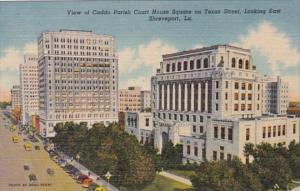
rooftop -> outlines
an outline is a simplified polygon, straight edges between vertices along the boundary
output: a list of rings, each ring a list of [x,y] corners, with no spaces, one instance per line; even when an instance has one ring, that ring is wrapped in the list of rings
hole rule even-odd
[[[171,57],[184,55],[187,54],[196,53],[204,51],[213,50],[220,48],[220,47],[225,48],[229,48],[238,50],[248,52],[250,53],[250,49],[246,49],[230,45],[226,44],[219,44],[217,45],[216,45],[200,48],[189,50],[182,51],[174,53],[167,54],[163,55],[163,59],[166,59]]]

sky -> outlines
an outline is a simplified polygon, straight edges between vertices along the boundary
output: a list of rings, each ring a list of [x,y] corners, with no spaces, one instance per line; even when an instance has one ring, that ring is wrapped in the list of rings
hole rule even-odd
[[[290,100],[300,101],[300,12],[300,1],[245,1],[230,1],[221,0],[217,1],[112,1],[44,2],[0,2],[0,101],[10,100],[10,90],[14,84],[19,84],[19,64],[23,62],[24,54],[37,53],[37,39],[42,31],[58,31],[62,29],[90,30],[98,34],[108,34],[115,37],[117,52],[119,60],[119,87],[124,88],[131,86],[140,86],[144,89],[150,89],[150,77],[155,75],[155,71],[162,59],[162,54],[220,44],[230,44],[251,49],[254,63],[260,73],[274,76],[279,75],[289,83],[290,90],[289,94]],[[112,12],[116,10],[130,10],[133,14],[133,10],[153,10],[151,9],[166,10],[201,10],[202,14],[192,14],[192,21],[184,21],[181,15],[181,22],[168,22],[148,21],[149,15],[95,15],[91,14],[92,10],[108,10]],[[243,14],[244,9],[254,9],[267,10],[271,9],[280,9],[280,13],[275,14]],[[242,14],[204,14],[205,9],[214,10],[239,9]],[[90,10],[89,15],[68,15],[67,10],[85,11]],[[175,16],[170,14],[166,16]]]

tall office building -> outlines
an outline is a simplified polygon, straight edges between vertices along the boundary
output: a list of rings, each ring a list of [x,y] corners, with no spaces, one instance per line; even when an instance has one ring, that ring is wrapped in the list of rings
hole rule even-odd
[[[200,162],[205,160],[230,159],[234,156],[240,157],[242,161],[247,163],[251,159],[243,153],[245,143],[250,143],[259,144],[263,142],[268,142],[272,144],[282,144],[286,145],[293,140],[299,143],[299,119],[292,116],[269,114],[264,114],[265,94],[274,89],[264,88],[265,82],[265,77],[256,71],[256,67],[253,62],[250,50],[227,45],[216,45],[214,46],[163,55],[163,59],[156,74],[151,80],[151,91],[152,101],[153,121],[155,136],[155,147],[161,151],[165,144],[170,140],[175,144],[183,144],[183,161]],[[282,102],[279,100],[286,100],[287,86],[279,80],[277,88],[274,92],[277,104]],[[285,108],[281,106],[280,113],[284,113]],[[284,93],[277,89],[282,89],[286,90]]]
[[[28,124],[26,125],[30,124],[30,120],[32,115],[38,115],[39,105],[39,100],[38,79],[38,69],[37,56],[31,55],[25,55],[24,58],[24,63],[20,64],[20,70],[21,102],[22,107],[21,112],[21,121],[23,125]]]
[[[22,109],[21,108],[21,97],[20,86],[18,85],[13,85],[13,88],[11,90],[11,98],[12,106],[12,110],[16,108]]]
[[[40,128],[42,136],[49,137],[55,136],[54,127],[56,123],[60,122],[73,121],[77,123],[85,123],[90,127],[95,123],[100,123],[107,124],[118,120],[118,60],[115,51],[115,41],[112,36],[95,34],[91,31],[71,30],[61,30],[58,32],[43,32],[38,39],[38,54],[39,76],[39,96],[40,100],[39,104],[40,112]]]

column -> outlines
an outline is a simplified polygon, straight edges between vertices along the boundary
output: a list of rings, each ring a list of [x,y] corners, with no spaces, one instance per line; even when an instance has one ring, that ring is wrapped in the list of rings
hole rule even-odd
[[[195,83],[191,82],[191,111],[192,111],[196,110],[194,108],[194,84]]]
[[[204,102],[205,106],[205,112],[208,112],[208,81],[206,81],[205,84],[205,104]]]
[[[156,98],[157,102],[156,109],[159,110],[160,108],[160,98],[159,100],[160,96],[160,90],[159,92],[160,88],[160,86],[158,83],[157,88],[157,97]]]
[[[201,106],[202,108],[202,104],[201,93],[202,93],[201,86],[201,82],[199,82],[198,85],[198,111],[202,112],[200,111],[202,111]]]
[[[188,111],[187,107],[188,101],[188,97],[187,99],[188,95],[187,88],[187,83],[186,81],[184,88],[184,110],[187,111]]]
[[[178,111],[181,111],[181,100],[182,102],[181,97],[181,83],[179,83],[178,86]]]
[[[167,87],[167,110],[170,110],[170,85],[168,82]]]
[[[173,93],[172,100],[172,110],[175,110],[175,94],[176,96],[175,89],[175,85],[177,84],[173,83],[172,88],[173,88],[172,95]]]
[[[161,101],[162,107],[161,106],[162,110],[166,109],[164,107],[164,100],[165,102],[164,97],[165,97],[164,92],[164,84],[162,84],[162,96],[160,97],[162,97]]]

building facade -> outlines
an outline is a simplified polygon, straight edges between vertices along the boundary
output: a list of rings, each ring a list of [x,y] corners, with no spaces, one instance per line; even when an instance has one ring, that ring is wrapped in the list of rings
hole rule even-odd
[[[12,107],[11,109],[13,110],[17,108],[21,109],[21,93],[20,86],[18,85],[13,85],[12,89],[11,90],[11,97]]]
[[[141,111],[141,105],[142,107],[141,100],[141,88],[139,87],[128,87],[128,89],[120,89],[119,92],[119,111],[124,112],[129,111],[133,112],[137,112]]]
[[[125,131],[130,134],[135,136],[141,145],[146,143],[151,144],[154,142],[154,135],[153,126],[152,113],[150,112],[126,112],[125,115]]]
[[[58,32],[43,32],[38,39],[38,55],[39,77],[39,101],[40,127],[42,136],[51,137],[55,135],[53,128],[57,122],[73,121],[77,123],[85,123],[89,127],[95,123],[101,123],[108,124],[112,122],[118,121],[118,59],[115,52],[115,41],[112,36],[95,34],[91,31],[71,30],[61,30]]]
[[[147,108],[151,108],[151,91],[143,90],[145,91],[141,91],[141,109],[142,111],[146,109]]]
[[[273,78],[268,76],[264,76],[263,91],[263,98],[264,96],[263,103],[263,112],[265,113],[278,114],[287,114],[287,110],[289,102],[288,101],[288,83],[283,81],[282,80],[278,75],[277,78]]]
[[[31,55],[25,55],[24,58],[24,63],[20,64],[20,75],[21,103],[22,107],[21,112],[21,122],[24,126],[25,124],[29,125],[30,123],[30,119],[32,115],[38,115],[39,105],[39,100],[38,79],[38,69],[37,56]]]
[[[265,124],[265,120],[274,121],[277,129],[284,124],[286,129],[296,128],[296,133],[298,136],[275,138],[265,140],[271,143],[280,143],[285,142],[289,145],[289,141],[294,140],[299,141],[299,119],[290,118],[285,115],[285,119],[275,115],[264,115],[265,91],[269,91],[264,87],[265,83],[265,77],[256,71],[256,67],[253,62],[250,50],[227,45],[215,45],[215,46],[163,55],[163,59],[156,74],[151,80],[151,88],[153,119],[155,134],[155,146],[160,152],[169,139],[175,144],[183,144],[183,162],[190,161],[201,162],[206,158],[210,160],[215,159],[224,158],[218,155],[227,154],[230,158],[234,155],[246,160],[241,152],[245,142],[245,136],[243,130],[246,126],[249,128],[246,133],[255,133],[250,137],[261,136],[261,133],[255,130],[265,127],[269,129],[269,125]],[[214,134],[213,130],[216,126],[221,129],[217,133],[225,131],[234,143],[230,148],[226,146],[227,142],[211,139],[211,135]],[[252,139],[247,142],[259,143],[258,139]],[[276,91],[277,97],[282,95],[280,91]],[[280,89],[288,87],[284,84]],[[284,108],[282,108],[280,113],[284,113]],[[218,158],[214,157],[216,152],[217,151]],[[228,128],[223,131],[223,126]],[[221,137],[227,136],[222,133]],[[218,145],[218,150],[214,147]],[[287,99],[286,96],[281,99]],[[238,144],[239,148],[235,148]]]

